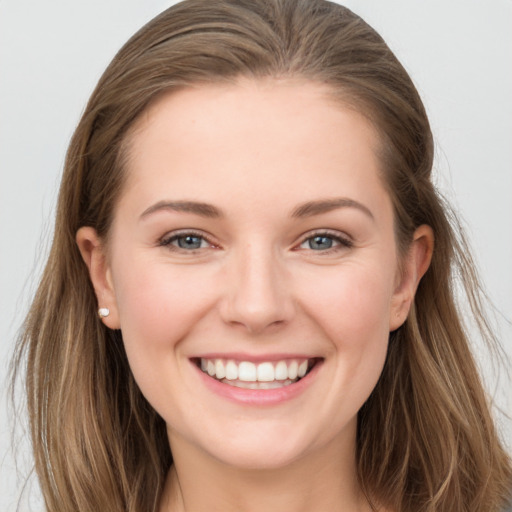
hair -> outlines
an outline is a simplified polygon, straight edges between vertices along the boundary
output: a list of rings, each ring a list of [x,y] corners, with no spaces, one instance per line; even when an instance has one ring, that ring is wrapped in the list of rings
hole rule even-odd
[[[122,48],[105,71],[91,97],[71,141],[60,188],[53,242],[44,274],[23,328],[14,362],[15,376],[26,364],[26,389],[35,465],[48,512],[104,510],[123,512],[156,511],[172,457],[163,420],[144,398],[131,375],[120,331],[108,329],[97,317],[97,299],[74,238],[79,227],[92,225],[103,239],[107,239],[115,205],[123,187],[129,133],[138,118],[160,95],[199,84],[232,83],[240,79],[298,79],[325,84],[340,101],[368,117],[380,134],[383,177],[394,206],[397,245],[402,251],[408,248],[415,228],[423,224],[431,225],[436,239],[431,266],[421,281],[407,322],[390,335],[387,359],[378,384],[358,414],[357,469],[363,491],[376,509],[381,506],[396,512],[496,512],[504,505],[512,486],[511,462],[498,437],[455,299],[457,278],[463,280],[474,314],[487,338],[491,337],[479,299],[480,290],[470,257],[464,253],[464,241],[432,183],[433,139],[424,107],[408,74],[379,35],[359,17],[343,6],[320,0],[187,0],[166,10],[135,34]]]

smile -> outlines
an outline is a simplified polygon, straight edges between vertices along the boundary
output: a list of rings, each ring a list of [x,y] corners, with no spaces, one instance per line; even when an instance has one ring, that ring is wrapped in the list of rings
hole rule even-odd
[[[217,380],[225,384],[235,387],[247,389],[274,389],[287,386],[295,383],[308,374],[317,362],[317,358],[305,359],[291,359],[254,363],[250,361],[236,361],[232,359],[225,359],[217,358],[213,359],[201,358],[197,364],[204,373]]]

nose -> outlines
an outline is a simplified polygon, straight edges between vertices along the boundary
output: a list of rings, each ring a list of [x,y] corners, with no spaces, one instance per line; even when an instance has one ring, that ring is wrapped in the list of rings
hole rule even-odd
[[[264,333],[268,330],[288,323],[293,317],[295,308],[289,281],[284,263],[270,250],[257,244],[251,244],[237,254],[230,262],[228,270],[225,292],[220,309],[223,320],[229,324],[242,327],[252,334]]]

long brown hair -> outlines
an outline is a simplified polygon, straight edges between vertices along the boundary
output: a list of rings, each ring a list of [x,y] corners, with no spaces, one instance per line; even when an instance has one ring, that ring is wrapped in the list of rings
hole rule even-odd
[[[470,258],[463,250],[463,239],[453,227],[446,209],[432,184],[433,140],[424,107],[409,76],[380,36],[360,18],[344,7],[320,0],[187,0],[163,12],[132,37],[114,58],[97,85],[70,143],[60,190],[53,243],[42,280],[25,323],[14,364],[18,371],[26,357],[26,386],[36,469],[49,512],[103,511],[155,511],[172,458],[163,421],[142,396],[132,376],[123,347],[121,332],[109,330],[98,320],[95,294],[74,239],[80,226],[93,226],[101,237],[108,238],[114,206],[124,183],[123,167],[131,126],[148,105],[164,92],[203,83],[235,81],[239,78],[296,77],[326,84],[339,99],[369,117],[379,132],[385,181],[394,205],[397,243],[405,251],[417,226],[427,224],[433,228],[436,243],[431,266],[421,282],[406,324],[391,334],[387,361],[377,386],[359,413],[357,447],[360,485],[376,508],[383,506],[397,512],[496,512],[503,506],[512,483],[511,461],[500,444],[454,297],[455,278],[460,275],[485,336],[490,336],[479,301],[479,288]]]

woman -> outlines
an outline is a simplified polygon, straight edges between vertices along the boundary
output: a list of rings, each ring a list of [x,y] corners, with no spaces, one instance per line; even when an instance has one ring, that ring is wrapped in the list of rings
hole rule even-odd
[[[100,80],[71,142],[60,192],[54,243],[19,349],[28,357],[27,381],[36,467],[49,511],[94,510],[267,510],[498,511],[504,508],[511,488],[511,463],[498,439],[454,300],[452,280],[456,264],[486,334],[470,259],[465,256],[430,179],[433,150],[432,137],[423,105],[409,77],[380,37],[348,9],[321,1],[187,1],[166,11],[141,30],[121,50]]]

